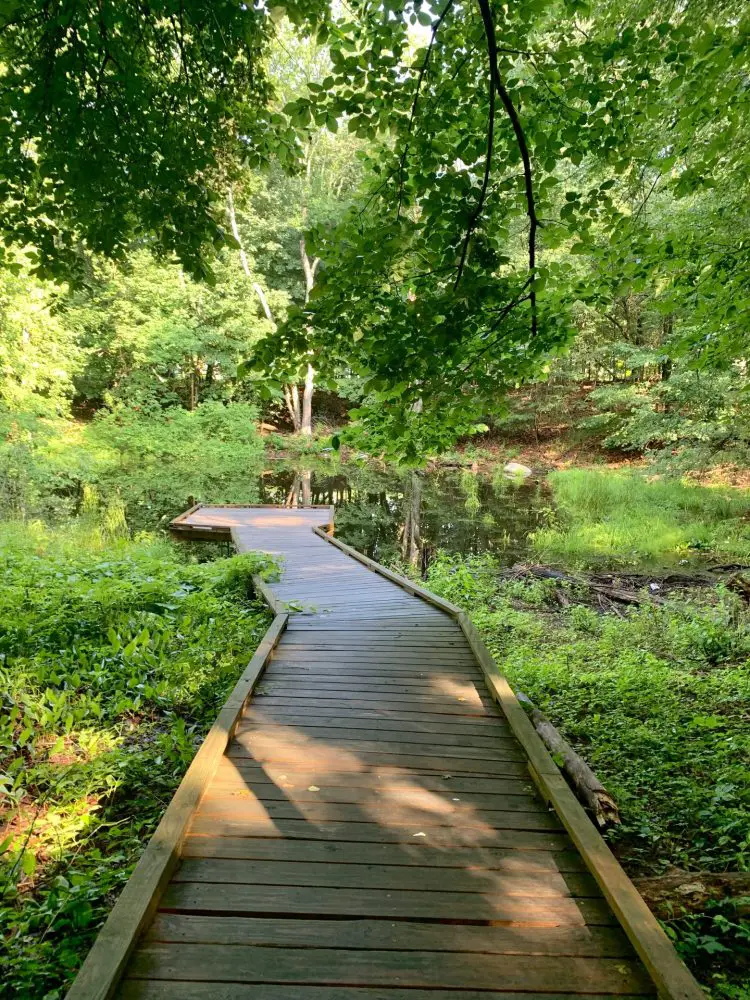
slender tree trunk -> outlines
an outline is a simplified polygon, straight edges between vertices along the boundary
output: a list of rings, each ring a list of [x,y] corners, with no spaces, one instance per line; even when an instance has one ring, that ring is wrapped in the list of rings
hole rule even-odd
[[[411,474],[410,488],[405,515],[405,521],[402,536],[402,556],[411,566],[415,567],[419,565],[422,551],[421,528],[421,481],[417,472]]]
[[[303,400],[300,429],[302,434],[306,436],[312,436],[312,402],[314,391],[314,384],[315,372],[312,366],[308,363],[303,393]],[[300,238],[300,254],[305,280],[305,303],[307,303],[314,286],[316,270],[319,264],[319,257],[311,261],[307,253],[305,237]],[[307,211],[303,209],[303,221],[306,221]]]
[[[311,506],[312,501],[311,470],[308,469],[301,472],[301,494],[302,506],[307,507]]]
[[[301,428],[302,420],[300,406],[299,394],[297,386],[288,384],[283,387],[285,401],[287,408],[293,427],[294,433],[299,433]]]
[[[195,411],[197,400],[197,382],[195,369],[192,368],[188,378],[188,401],[187,409],[190,411]]]
[[[315,374],[314,370],[310,364],[308,364],[303,393],[300,429],[302,435],[308,436],[312,436],[312,401],[314,389],[314,378]]]
[[[261,305],[263,313],[275,332],[278,327],[264,291],[260,284],[253,279],[247,256],[244,250],[236,219],[232,189],[230,185],[227,196],[227,207],[231,231],[238,245],[240,259],[243,270],[251,285]],[[302,421],[298,397],[298,390],[296,386],[284,385],[284,394],[287,407],[293,425],[294,433],[300,433]]]

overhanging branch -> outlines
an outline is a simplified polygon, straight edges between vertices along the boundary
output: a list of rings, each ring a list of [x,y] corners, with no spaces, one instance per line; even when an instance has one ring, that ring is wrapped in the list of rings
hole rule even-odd
[[[539,224],[536,210],[531,160],[527,141],[519,116],[500,74],[498,62],[498,50],[492,13],[489,0],[478,0],[486,36],[491,73],[499,96],[513,129],[523,165],[525,195],[529,222],[528,249],[529,272],[532,281],[530,294],[532,335],[537,333],[537,320],[536,295],[533,284],[536,266],[536,235]]]

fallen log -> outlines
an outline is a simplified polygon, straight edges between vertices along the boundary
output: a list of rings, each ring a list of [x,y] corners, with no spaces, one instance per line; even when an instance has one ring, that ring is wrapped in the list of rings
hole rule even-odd
[[[568,778],[580,800],[593,814],[599,827],[621,823],[618,807],[616,802],[584,760],[567,742],[551,722],[533,703],[525,694],[517,691],[517,697],[529,716],[536,730],[556,761]]]
[[[746,901],[750,894],[750,873],[738,872],[715,873],[706,871],[690,872],[675,868],[661,876],[637,878],[633,881],[651,910],[659,918],[665,920],[703,911],[709,903],[727,899],[746,900],[738,905],[739,916],[749,915],[750,907]]]
[[[550,579],[560,583],[566,583],[587,588],[594,593],[603,595],[613,601],[640,606],[646,604],[664,605],[665,599],[652,592],[648,593],[630,590],[607,583],[599,582],[596,577],[587,576],[583,574],[573,575],[549,567],[523,564],[515,564],[511,569],[500,574],[504,578],[519,579],[526,577],[532,577],[536,579]],[[649,581],[644,577],[644,587]]]
[[[750,603],[750,579],[738,572],[736,572],[728,579],[726,584],[727,588],[742,597]]]

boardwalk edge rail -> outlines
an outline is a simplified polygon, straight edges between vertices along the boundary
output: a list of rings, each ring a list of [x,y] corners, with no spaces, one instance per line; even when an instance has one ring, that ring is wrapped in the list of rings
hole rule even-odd
[[[170,802],[161,820],[94,942],[66,996],[66,1000],[110,1000],[141,934],[152,918],[162,895],[178,863],[182,844],[192,817],[232,737],[243,710],[287,624],[288,613],[278,613],[276,600],[270,606],[275,616],[258,647],[217,716]],[[261,579],[254,576],[253,581],[257,591],[267,600],[268,591]]]
[[[319,528],[313,528],[315,534],[378,574],[450,615],[460,626],[481,667],[490,694],[499,703],[515,736],[527,754],[530,775],[544,799],[555,811],[651,977],[660,996],[668,1000],[706,1000],[706,995],[678,955],[666,934],[574,795],[537,733],[508,682],[466,612],[411,580],[390,570]]]

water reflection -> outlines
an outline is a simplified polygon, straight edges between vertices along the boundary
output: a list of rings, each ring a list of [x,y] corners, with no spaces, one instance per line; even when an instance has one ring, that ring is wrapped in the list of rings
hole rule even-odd
[[[510,563],[522,556],[528,534],[548,520],[551,497],[543,478],[516,483],[500,476],[488,477],[468,469],[443,469],[432,472],[407,471],[355,466],[337,466],[334,470],[324,466],[303,469],[275,468],[264,471],[260,477],[260,502],[296,506],[333,503],[336,507],[336,536],[381,562],[391,562],[400,559],[425,572],[438,549],[469,554],[491,551]]]

